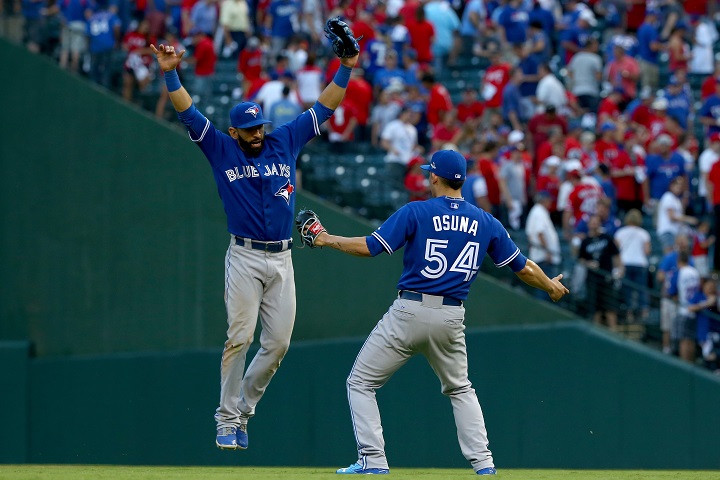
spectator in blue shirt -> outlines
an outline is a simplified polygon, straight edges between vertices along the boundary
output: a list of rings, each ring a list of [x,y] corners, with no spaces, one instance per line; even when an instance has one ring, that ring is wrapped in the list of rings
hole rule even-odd
[[[407,79],[407,75],[406,71],[398,66],[398,54],[393,50],[388,50],[385,56],[384,66],[376,70],[373,79],[373,84],[376,96],[383,90],[391,84],[396,84],[404,88]]]
[[[659,81],[659,52],[662,50],[663,46],[659,39],[658,22],[659,16],[659,12],[653,8],[647,11],[644,23],[639,28],[637,33],[638,41],[638,60],[641,72],[641,83],[642,87],[648,87],[655,91],[658,89]]]
[[[192,8],[190,12],[190,19],[192,24],[192,28],[200,31],[212,37],[214,36],[217,27],[218,17],[217,0],[198,0]]]
[[[543,8],[538,1],[534,1],[533,6],[529,13],[528,18],[530,23],[535,22],[539,22],[548,39],[552,39],[555,33],[555,19],[552,12]]]
[[[107,0],[103,0],[97,3],[97,10],[90,17],[88,21],[89,49],[91,56],[91,65],[90,78],[97,83],[101,84],[107,88],[111,88],[111,67],[112,53],[115,48],[120,35],[121,23],[119,17],[108,8]]]
[[[671,181],[675,178],[686,174],[684,157],[671,149],[673,141],[669,135],[665,134],[660,134],[655,141],[658,147],[658,153],[648,155],[646,159],[646,166],[649,183],[650,195],[652,199],[659,200],[668,189]]]
[[[529,30],[530,55],[536,64],[548,63],[551,59],[552,53],[552,48],[550,39],[544,31],[542,25],[539,21],[530,21]]]
[[[676,78],[671,78],[667,90],[664,95],[668,102],[668,107],[666,111],[667,115],[674,118],[682,128],[684,130],[688,130],[688,118],[690,114],[692,106],[692,100],[683,89],[683,85],[678,82]]]
[[[21,10],[25,21],[24,26],[24,42],[29,51],[40,53],[40,48],[43,38],[43,30],[42,26],[43,20],[41,11],[45,6],[46,2],[43,0],[22,0],[21,5]]]
[[[293,120],[303,112],[299,104],[290,100],[289,97],[291,90],[289,85],[284,85],[282,92],[282,99],[273,104],[269,112],[268,119],[273,123],[266,125],[266,130],[271,131],[280,126]]]
[[[74,72],[78,72],[79,68],[81,55],[87,51],[87,44],[86,39],[87,25],[86,16],[90,14],[88,0],[60,0],[59,4],[61,11],[63,22],[63,27],[61,35],[61,47],[59,61],[60,68],[67,68],[69,59],[69,69]]]
[[[715,94],[707,98],[703,104],[699,112],[700,122],[708,128],[707,136],[711,135],[711,134],[720,132],[720,77],[716,78]]]
[[[521,108],[521,101],[520,86],[523,77],[522,70],[515,66],[510,73],[510,80],[503,90],[502,99],[502,115],[504,122],[514,130],[523,131],[523,125],[527,120],[523,114]]]
[[[528,13],[521,9],[520,0],[510,0],[500,16],[498,20],[498,24],[501,28],[505,42],[511,45],[523,44],[527,39],[527,31],[529,19]]]

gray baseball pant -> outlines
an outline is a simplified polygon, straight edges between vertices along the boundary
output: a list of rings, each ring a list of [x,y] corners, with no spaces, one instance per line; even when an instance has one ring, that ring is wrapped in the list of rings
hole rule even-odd
[[[237,246],[233,236],[226,255],[226,277],[225,298],[228,324],[227,339],[222,355],[220,403],[215,415],[218,427],[233,426],[244,423],[255,414],[255,408],[289,348],[296,312],[294,273],[290,250],[274,253]],[[261,324],[260,347],[244,375],[247,352],[253,340],[259,314]]]
[[[494,466],[492,455],[489,449],[484,417],[477,397],[468,378],[468,365],[464,329],[464,306],[443,306],[441,297],[423,295],[423,302],[411,301],[398,298],[370,334],[358,355],[347,380],[347,391],[360,462],[364,468],[389,468],[385,453],[380,415],[375,394],[410,357],[417,353],[423,354],[440,380],[443,394],[450,398],[456,425],[458,438],[462,453],[475,470]]]

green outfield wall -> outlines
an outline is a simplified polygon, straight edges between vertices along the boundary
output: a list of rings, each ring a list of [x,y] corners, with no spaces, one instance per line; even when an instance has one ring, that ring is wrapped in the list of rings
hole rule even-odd
[[[219,347],[224,342],[226,325],[223,299],[225,251],[228,243],[224,213],[209,166],[201,153],[179,126],[157,121],[147,113],[58,68],[49,59],[33,55],[0,39],[0,59],[13,70],[1,74],[0,102],[4,111],[0,118],[0,242],[0,339],[31,340],[34,353],[39,356]],[[294,339],[312,339],[362,335],[381,317],[395,293],[394,287],[401,270],[400,254],[371,260],[347,257],[340,253],[307,249],[294,252],[298,298],[298,315]],[[534,301],[481,275],[467,304],[469,326],[543,322],[570,316],[561,310]],[[356,236],[371,233],[370,225],[301,192],[296,206],[316,208],[326,225],[336,233]]]
[[[0,462],[184,465],[296,465],[339,467],[353,462],[356,454],[345,390],[345,380],[364,338],[353,339],[295,342],[249,424],[250,448],[242,452],[218,451],[214,444],[214,414],[219,392],[219,350],[36,359],[0,365],[1,395],[3,399]],[[470,375],[484,410],[492,450],[499,468],[556,468],[720,469],[716,438],[720,429],[720,381],[711,374],[580,322],[535,326],[471,329],[467,335]],[[441,394],[440,384],[423,358],[415,357],[377,392],[391,467],[468,467],[459,449],[449,400]],[[20,381],[8,382],[7,368],[27,372],[27,397]],[[28,425],[25,438],[20,430],[4,430],[9,418],[11,427],[24,420]],[[16,447],[27,445],[23,453]]]

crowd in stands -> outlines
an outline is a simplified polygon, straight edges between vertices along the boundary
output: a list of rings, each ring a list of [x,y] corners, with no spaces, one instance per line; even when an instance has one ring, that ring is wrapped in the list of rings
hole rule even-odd
[[[410,201],[429,197],[428,183],[420,167],[436,149],[454,148],[467,157],[469,174],[463,190],[465,199],[492,213],[512,231],[526,233],[530,256],[551,275],[572,267],[572,292],[584,296],[587,315],[615,330],[621,322],[646,324],[653,308],[652,293],[658,291],[663,350],[694,363],[698,358],[717,371],[720,336],[715,271],[720,271],[720,249],[713,248],[720,226],[720,68],[715,47],[719,40],[714,0],[422,0],[4,0],[5,14],[18,10],[25,19],[24,41],[29,49],[56,57],[61,67],[82,73],[110,88],[111,55],[124,52],[120,91],[128,101],[159,76],[148,45],[166,42],[190,50],[181,76],[200,108],[213,96],[217,64],[232,62],[238,75],[232,91],[234,100],[252,99],[261,104],[271,120],[280,125],[313,103],[339,65],[322,34],[325,19],[340,14],[361,38],[361,67],[354,70],[345,100],[326,126],[325,140],[337,151],[351,152],[360,142],[385,153],[385,177],[406,187]],[[164,116],[167,97],[160,83],[156,115]]]

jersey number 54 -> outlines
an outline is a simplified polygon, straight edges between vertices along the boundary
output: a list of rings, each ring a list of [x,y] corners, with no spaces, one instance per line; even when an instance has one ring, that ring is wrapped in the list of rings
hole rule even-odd
[[[425,259],[432,264],[425,267],[420,273],[427,278],[434,279],[442,277],[446,272],[448,268],[448,261],[442,250],[448,248],[448,240],[430,239],[426,240]],[[464,281],[469,281],[479,270],[478,258],[480,249],[479,243],[475,242],[468,242],[454,261],[449,271],[461,273],[465,275]]]

